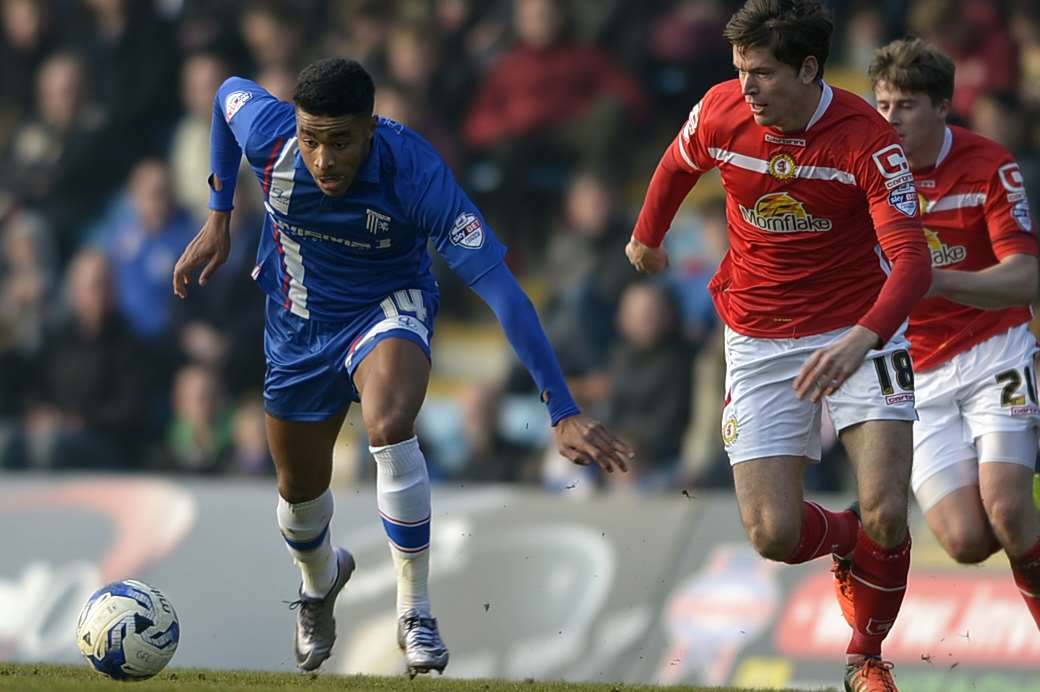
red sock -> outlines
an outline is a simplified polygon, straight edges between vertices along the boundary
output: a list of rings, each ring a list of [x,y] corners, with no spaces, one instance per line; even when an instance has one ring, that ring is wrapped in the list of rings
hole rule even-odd
[[[803,519],[799,543],[795,550],[785,561],[789,564],[800,564],[828,554],[834,553],[844,556],[851,552],[855,546],[859,527],[859,520],[853,512],[847,510],[843,512],[831,512],[813,502],[805,501]]]
[[[1012,571],[1016,585],[1022,594],[1028,608],[1036,623],[1040,628],[1040,539],[1022,558],[1011,562]]]
[[[860,528],[852,562],[851,575],[852,595],[855,606],[855,629],[846,653],[867,656],[880,656],[882,642],[893,625],[905,594],[910,562],[911,539],[908,533],[904,542],[895,548],[887,549],[877,544]]]

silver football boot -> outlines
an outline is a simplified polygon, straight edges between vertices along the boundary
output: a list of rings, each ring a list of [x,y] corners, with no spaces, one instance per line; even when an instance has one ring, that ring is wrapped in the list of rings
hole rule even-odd
[[[328,593],[321,599],[306,597],[302,594],[302,586],[299,599],[289,604],[291,609],[298,611],[294,639],[294,649],[299,670],[305,672],[314,671],[329,657],[336,638],[334,611],[335,600],[350,578],[356,566],[354,558],[346,549],[334,548],[338,570],[336,579]]]
[[[416,609],[410,609],[398,619],[397,639],[404,656],[409,675],[413,679],[418,673],[427,673],[435,669],[442,674],[449,661],[449,653],[439,634],[437,620]]]

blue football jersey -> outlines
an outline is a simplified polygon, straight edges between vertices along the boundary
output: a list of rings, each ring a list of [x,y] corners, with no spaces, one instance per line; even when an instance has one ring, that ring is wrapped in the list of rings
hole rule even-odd
[[[488,227],[479,210],[458,186],[448,166],[424,138],[396,121],[380,118],[371,143],[371,149],[345,196],[334,198],[323,195],[301,158],[297,144],[294,105],[280,101],[250,80],[232,77],[221,86],[215,100],[261,185],[266,211],[253,275],[265,292],[299,317],[326,320],[349,319],[359,310],[377,303],[398,290],[413,288],[436,291],[428,248],[429,241],[452,268],[469,286],[504,259],[506,250]]]

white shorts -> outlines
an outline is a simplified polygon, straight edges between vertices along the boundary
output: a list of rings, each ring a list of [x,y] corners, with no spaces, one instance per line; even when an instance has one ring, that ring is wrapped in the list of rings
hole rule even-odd
[[[916,493],[937,474],[947,471],[944,487],[937,489],[929,482],[930,504],[957,488],[978,482],[976,473],[973,480],[956,470],[958,463],[967,460],[978,463],[976,439],[989,433],[1035,431],[1040,420],[1034,359],[1037,351],[1036,339],[1024,323],[990,338],[933,369],[917,374],[917,406],[919,420],[914,427],[914,457],[911,483]],[[1019,463],[1033,469],[1036,449],[1019,460],[999,458],[981,460]]]
[[[796,398],[793,381],[810,354],[842,337],[850,328],[844,328],[802,338],[768,339],[743,336],[727,328],[725,332],[726,378],[726,400],[722,420],[722,436],[731,464],[773,456],[799,456],[818,461],[821,457],[821,404]],[[913,373],[903,327],[882,349],[869,351],[863,365],[833,394],[824,398],[837,431],[868,420],[915,421]]]

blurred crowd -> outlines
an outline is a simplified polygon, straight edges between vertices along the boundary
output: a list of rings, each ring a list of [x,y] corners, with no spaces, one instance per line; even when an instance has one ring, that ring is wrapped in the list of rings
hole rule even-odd
[[[668,239],[673,264],[664,277],[640,279],[627,264],[622,251],[655,160],[708,86],[735,76],[721,31],[737,0],[0,0],[0,426],[0,467],[37,469],[118,469],[257,475],[274,473],[263,432],[263,299],[250,278],[262,210],[258,187],[246,179],[238,186],[231,258],[208,286],[181,303],[170,292],[172,266],[206,214],[209,130],[214,90],[231,73],[251,77],[281,99],[290,99],[297,70],[314,59],[332,55],[358,58],[377,79],[376,112],[412,127],[433,142],[510,250],[508,261],[534,296],[574,392],[583,407],[625,436],[639,452],[637,471],[616,484],[643,490],[713,487],[730,483],[719,432],[723,372],[721,332],[705,287],[727,245],[724,206],[718,181],[705,177],[683,208]],[[1040,7],[1033,0],[831,0],[837,25],[827,81],[870,97],[865,71],[875,48],[908,32],[936,42],[958,62],[953,118],[1004,144],[1018,156],[1035,201],[1040,173]],[[525,482],[565,491],[594,488],[595,482],[547,451],[546,417],[527,374],[517,367],[494,378],[460,378],[447,396],[432,398],[420,422],[420,436],[437,480]],[[444,292],[441,321],[488,324],[491,314],[438,264]],[[841,464],[823,463],[810,471],[811,489],[839,489],[846,480]],[[831,434],[830,461],[842,455]]]

